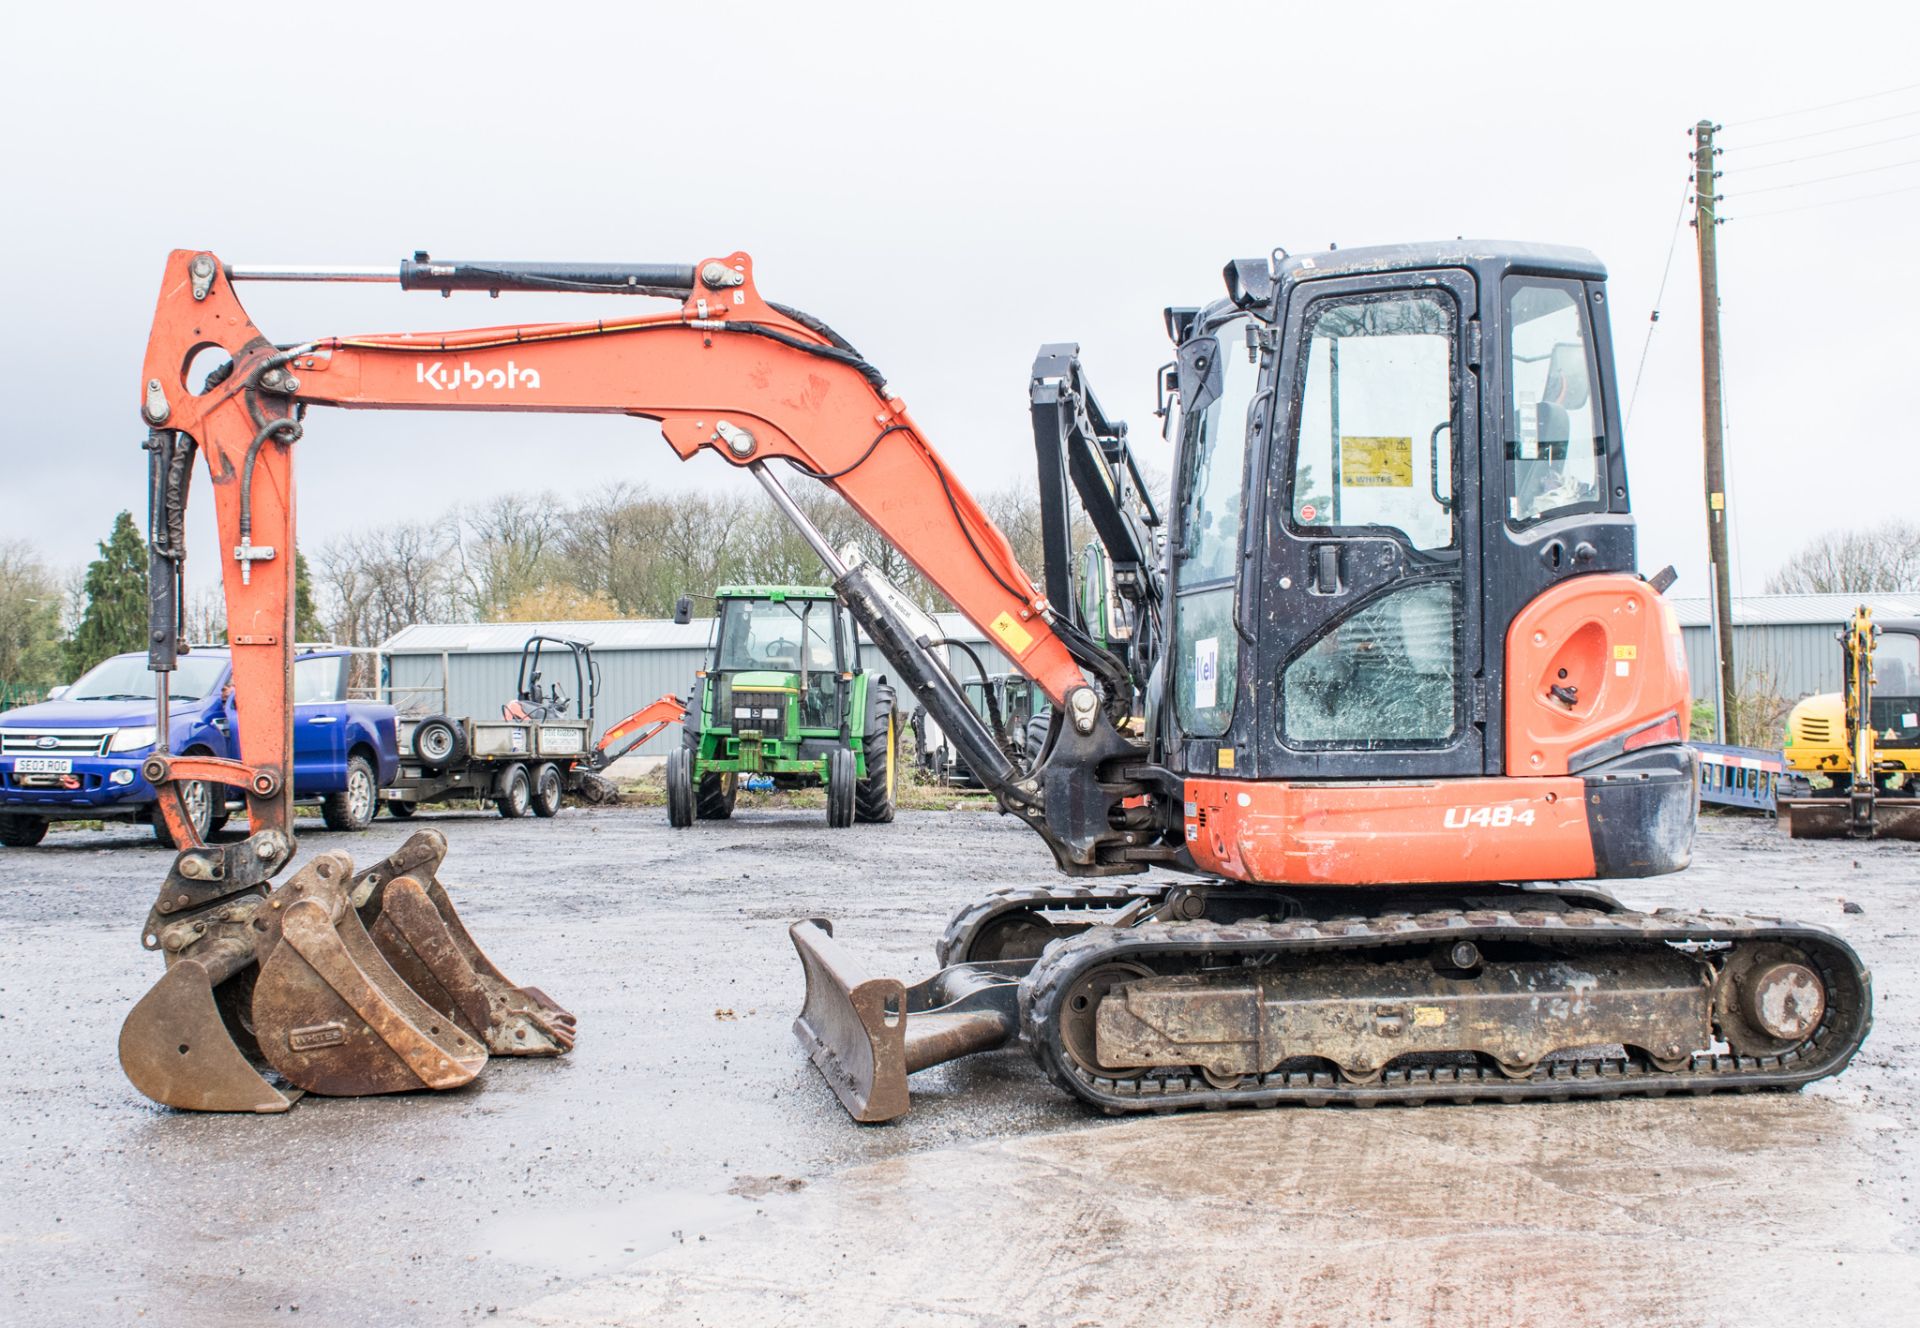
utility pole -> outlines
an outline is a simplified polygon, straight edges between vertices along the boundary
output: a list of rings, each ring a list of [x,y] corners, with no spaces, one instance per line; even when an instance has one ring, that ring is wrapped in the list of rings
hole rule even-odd
[[[1717,270],[1717,201],[1714,136],[1717,126],[1704,118],[1695,125],[1694,176],[1695,227],[1699,267],[1703,382],[1703,440],[1713,643],[1718,667],[1718,702],[1716,708],[1716,741],[1727,743],[1737,681],[1731,611],[1731,579],[1723,438],[1722,359]]]

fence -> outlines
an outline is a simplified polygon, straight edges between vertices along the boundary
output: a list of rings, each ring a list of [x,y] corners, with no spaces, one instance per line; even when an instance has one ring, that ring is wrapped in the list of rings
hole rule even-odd
[[[41,687],[30,687],[25,685],[0,682],[0,711],[36,703],[45,699],[46,688]]]

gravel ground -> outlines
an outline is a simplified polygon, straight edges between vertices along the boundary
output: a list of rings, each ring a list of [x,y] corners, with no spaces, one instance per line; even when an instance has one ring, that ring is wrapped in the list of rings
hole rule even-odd
[[[141,828],[55,832],[39,850],[1,850],[0,1143],[9,1184],[0,1223],[0,1318],[33,1324],[342,1322],[1046,1325],[1202,1322],[1540,1324],[1907,1323],[1920,1268],[1913,1206],[1920,948],[1910,915],[1920,857],[1911,845],[1791,842],[1765,823],[1709,818],[1690,871],[1623,890],[1626,901],[1776,913],[1836,928],[1876,972],[1876,1031],[1848,1073],[1798,1094],[1552,1106],[1260,1112],[1107,1123],[1061,1098],[1017,1050],[916,1075],[914,1112],[890,1127],[853,1127],[790,1037],[802,983],[784,928],[795,917],[827,914],[876,971],[921,977],[947,914],[995,885],[1049,878],[1045,851],[1017,822],[982,813],[907,813],[894,825],[828,833],[818,813],[747,810],[734,820],[673,834],[657,810],[570,810],[554,823],[425,816],[452,840],[446,876],[475,935],[515,980],[542,986],[581,1016],[580,1047],[560,1062],[494,1061],[475,1085],[453,1094],[304,1102],[277,1118],[180,1115],[146,1103],[120,1075],[113,1049],[120,1019],[161,969],[136,934],[168,861]],[[303,826],[303,850],[339,849],[370,862],[410,832],[385,819],[360,837]]]

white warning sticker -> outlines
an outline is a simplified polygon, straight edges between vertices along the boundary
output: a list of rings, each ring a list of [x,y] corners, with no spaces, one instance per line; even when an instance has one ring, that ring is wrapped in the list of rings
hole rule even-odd
[[[1195,644],[1195,665],[1194,704],[1197,709],[1212,709],[1218,704],[1218,637],[1198,639]]]

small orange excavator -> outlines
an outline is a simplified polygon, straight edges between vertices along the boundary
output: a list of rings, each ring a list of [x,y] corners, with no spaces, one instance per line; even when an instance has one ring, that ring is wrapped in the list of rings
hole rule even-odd
[[[241,763],[156,755],[148,771],[183,850],[144,929],[169,968],[122,1033],[123,1064],[142,1091],[177,1106],[274,1111],[288,1096],[255,1071],[254,1052],[292,1088],[346,1094],[462,1084],[494,1053],[558,1054],[572,1044],[573,1016],[501,975],[471,943],[436,875],[446,844],[429,831],[369,869],[327,852],[276,884],[293,851],[287,771],[295,455],[310,406],[619,413],[652,420],[682,459],[706,450],[750,472],[821,557],[841,598],[1001,807],[1036,830],[1067,877],[1144,880],[1010,889],[959,911],[939,943],[940,973],[914,986],[866,975],[823,918],[793,925],[808,991],[795,1031],[848,1110],[861,1121],[904,1113],[910,1072],[1018,1038],[1059,1086],[1105,1112],[1243,1105],[1546,1099],[1797,1086],[1842,1069],[1870,1027],[1869,977],[1849,946],[1823,929],[1751,917],[1629,910],[1583,880],[1671,873],[1688,863],[1696,802],[1680,631],[1656,584],[1638,577],[1601,265],[1579,250],[1465,241],[1234,261],[1217,303],[1166,312],[1176,356],[1159,379],[1175,481],[1166,520],[1147,496],[1122,426],[1101,410],[1071,345],[1044,348],[1030,382],[1047,556],[1035,583],[870,362],[818,318],[764,300],[742,252],[687,265],[412,261],[368,269],[249,267],[182,250],[167,261],[141,392],[152,460],[153,668],[172,669],[177,652],[184,501],[196,454],[213,482],[242,727]],[[269,341],[246,316],[235,287],[258,280],[396,282],[409,291],[570,292],[672,299],[668,312],[461,331]],[[780,483],[776,461],[835,488],[1048,695],[1052,720],[1036,757],[976,713],[943,660],[937,628],[855,553],[833,549]],[[190,778],[245,788],[252,833],[235,845],[193,842],[173,789]],[[1075,572],[1071,489],[1103,550]],[[228,362],[196,388],[186,370],[210,346]]]

